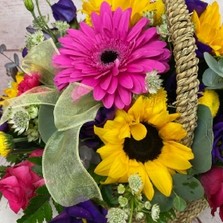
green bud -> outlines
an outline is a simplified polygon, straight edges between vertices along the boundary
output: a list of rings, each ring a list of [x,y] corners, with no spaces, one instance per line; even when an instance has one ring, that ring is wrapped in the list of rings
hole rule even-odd
[[[27,10],[31,12],[33,12],[34,8],[34,5],[32,0],[24,0],[24,4]]]

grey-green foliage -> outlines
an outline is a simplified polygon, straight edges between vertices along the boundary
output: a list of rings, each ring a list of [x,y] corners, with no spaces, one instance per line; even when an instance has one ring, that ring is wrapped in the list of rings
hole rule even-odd
[[[205,52],[204,54],[204,58],[209,67],[209,68],[204,71],[202,78],[202,82],[206,85],[208,89],[223,89],[223,58],[216,60],[213,56],[208,53]]]

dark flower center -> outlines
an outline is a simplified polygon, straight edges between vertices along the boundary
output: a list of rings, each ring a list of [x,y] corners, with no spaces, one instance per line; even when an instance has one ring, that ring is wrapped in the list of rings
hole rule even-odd
[[[108,51],[104,51],[101,55],[101,60],[104,64],[108,64],[113,62],[117,59],[118,55],[118,53],[114,51],[110,50],[106,50]]]
[[[128,155],[129,159],[135,159],[139,162],[145,163],[146,162],[150,160],[153,160],[157,158],[161,152],[163,145],[162,139],[160,137],[156,128],[146,123],[143,123],[147,130],[147,134],[145,138],[139,141],[138,141],[133,138],[126,138],[124,144],[124,148],[123,148],[126,154]]]

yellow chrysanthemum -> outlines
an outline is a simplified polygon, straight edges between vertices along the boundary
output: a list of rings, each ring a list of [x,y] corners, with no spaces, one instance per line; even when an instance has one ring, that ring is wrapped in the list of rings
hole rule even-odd
[[[217,93],[213,90],[206,89],[208,90],[205,90],[202,96],[202,97],[199,98],[199,104],[202,104],[208,106],[210,110],[213,117],[215,117],[218,111],[220,104],[219,97]]]
[[[178,142],[186,136],[186,132],[183,128],[181,124],[173,122],[180,114],[169,114],[167,110],[166,99],[166,92],[162,89],[156,94],[148,97],[140,96],[128,111],[118,110],[114,120],[108,120],[103,128],[94,127],[95,132],[105,144],[96,151],[100,154],[102,160],[96,168],[95,173],[99,175],[106,176],[105,184],[117,183],[123,183],[128,181],[128,177],[133,174],[139,174],[143,182],[143,191],[149,200],[153,199],[154,193],[153,185],[162,193],[166,196],[170,196],[173,187],[172,174],[176,172],[185,173],[191,166],[190,161],[194,156],[191,149]]]
[[[209,4],[205,10],[201,15],[199,18],[198,15],[194,10],[193,14],[192,19],[195,26],[195,33],[199,41],[209,46],[213,49],[213,51],[217,56],[222,55],[223,55],[223,26],[221,23],[221,17],[218,3],[216,1],[211,4]]]
[[[124,0],[118,0],[120,1],[114,0],[106,0],[112,7],[112,10],[117,10],[115,9],[120,8],[124,10],[130,8],[132,8],[131,20],[131,24],[133,25],[141,18],[142,18],[143,14],[147,13],[150,11],[154,11],[155,15],[154,17],[155,21],[156,24],[160,22],[161,21],[161,17],[163,14],[165,10],[165,8],[164,4],[162,0],[153,1],[145,0],[137,1],[139,0],[128,0],[130,1]],[[82,10],[85,15],[86,13],[86,22],[90,24],[90,16],[92,12],[100,13],[100,7],[102,3],[104,0],[89,0],[83,2]]]
[[[0,97],[2,98],[0,99],[3,99],[3,101],[0,101],[0,105],[4,105],[4,100],[16,97],[18,94],[18,87],[19,83],[23,80],[24,73],[18,72],[16,76],[15,77],[16,81],[11,82],[10,87],[4,90],[4,95]]]
[[[1,131],[0,132],[0,155],[4,157],[8,157],[7,156],[11,150],[13,145],[13,141],[11,136]]]

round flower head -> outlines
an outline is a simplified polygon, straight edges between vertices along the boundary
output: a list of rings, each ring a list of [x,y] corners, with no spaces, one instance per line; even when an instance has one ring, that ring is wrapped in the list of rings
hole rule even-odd
[[[191,149],[178,142],[187,135],[181,124],[173,122],[180,114],[169,114],[167,110],[166,99],[166,92],[161,88],[157,94],[146,97],[140,96],[128,111],[121,110],[117,110],[115,119],[107,121],[103,128],[95,127],[95,133],[100,137],[105,145],[96,151],[101,155],[102,160],[96,168],[95,173],[99,175],[106,176],[105,184],[128,182],[129,176],[136,174],[140,176],[143,186],[142,190],[149,200],[153,199],[154,193],[153,185],[162,193],[166,196],[170,196],[172,190],[173,184],[171,175],[176,171],[180,173],[185,173],[191,166],[189,160],[194,158]]]
[[[55,83],[60,90],[66,87],[69,83],[79,81],[89,86],[93,87],[93,93],[94,99],[103,103],[106,108],[110,108],[114,105],[121,109],[130,105],[133,93],[138,94],[146,92],[146,86],[145,81],[146,73],[156,70],[160,73],[167,71],[169,67],[167,62],[171,52],[166,48],[166,43],[160,40],[155,27],[146,29],[148,21],[146,18],[142,18],[135,26],[130,27],[131,8],[123,11],[119,8],[113,12],[107,2],[102,3],[100,14],[92,13],[92,27],[84,23],[80,23],[80,30],[69,29],[68,34],[60,39],[62,46],[60,50],[60,55],[54,56],[54,63],[60,70],[55,79]]]

